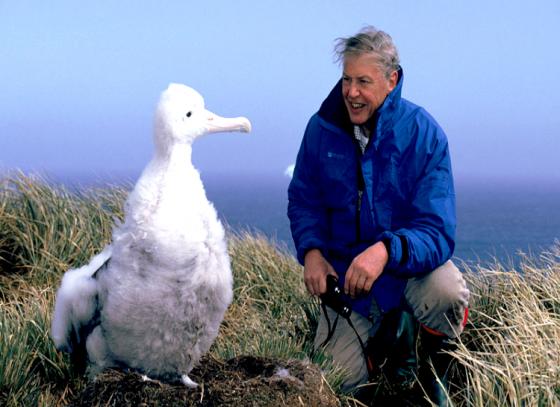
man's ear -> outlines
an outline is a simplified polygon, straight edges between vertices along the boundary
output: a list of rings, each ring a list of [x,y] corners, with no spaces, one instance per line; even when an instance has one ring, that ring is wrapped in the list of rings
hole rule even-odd
[[[389,83],[390,91],[392,91],[394,89],[398,82],[398,71],[394,70],[396,71],[392,71],[389,78]]]

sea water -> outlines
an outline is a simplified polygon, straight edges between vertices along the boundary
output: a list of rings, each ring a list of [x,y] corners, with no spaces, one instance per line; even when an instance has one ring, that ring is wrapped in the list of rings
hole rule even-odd
[[[537,256],[551,247],[560,237],[560,182],[552,180],[536,180],[528,181],[518,180],[462,179],[456,177],[455,182],[457,209],[457,228],[454,258],[472,264],[492,265],[496,260],[505,266],[519,264],[521,253]],[[290,178],[280,175],[201,174],[208,197],[214,204],[222,221],[234,230],[247,230],[260,232],[295,254],[287,216],[287,190]],[[103,179],[67,177],[57,177],[62,184],[86,186],[105,183]],[[123,180],[131,187],[136,178],[119,176],[106,181],[110,184],[117,184]]]
[[[490,264],[497,260],[505,265],[518,264],[521,253],[537,255],[551,247],[560,236],[560,184],[552,181],[534,181],[472,180],[456,179],[457,225],[456,245],[454,257],[469,263]],[[208,198],[213,201],[222,219],[233,229],[244,229],[258,230],[294,252],[287,215],[287,189],[290,180],[286,177],[274,176],[231,176],[203,175]]]

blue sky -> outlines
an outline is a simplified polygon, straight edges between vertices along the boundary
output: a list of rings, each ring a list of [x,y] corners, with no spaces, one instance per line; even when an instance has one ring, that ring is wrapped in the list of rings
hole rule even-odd
[[[0,1],[0,171],[18,169],[62,175],[137,176],[152,155],[152,114],[160,92],[171,82],[182,82],[195,88],[205,97],[207,108],[223,116],[246,116],[253,122],[252,134],[215,134],[196,142],[192,159],[203,173],[280,174],[294,161],[305,125],[341,74],[332,57],[333,40],[352,34],[368,23],[389,32],[398,46],[405,75],[403,96],[426,108],[440,123],[448,135],[456,177],[560,178],[560,81],[559,77],[560,1],[540,1],[349,1],[142,1]]]

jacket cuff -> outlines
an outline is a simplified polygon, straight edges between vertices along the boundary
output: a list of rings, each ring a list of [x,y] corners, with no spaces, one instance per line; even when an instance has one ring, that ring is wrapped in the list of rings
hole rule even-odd
[[[399,236],[391,232],[386,231],[382,233],[379,240],[383,242],[387,250],[389,257],[386,267],[387,270],[395,270],[401,263],[403,259],[403,247],[401,239]]]
[[[314,249],[318,249],[322,252],[324,257],[324,247],[323,242],[317,239],[312,239],[300,245],[297,249],[297,258],[300,264],[304,265],[305,260],[305,256],[310,250]]]

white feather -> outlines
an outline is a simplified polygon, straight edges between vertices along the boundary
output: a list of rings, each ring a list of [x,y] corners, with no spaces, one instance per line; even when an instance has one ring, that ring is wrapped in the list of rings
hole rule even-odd
[[[107,246],[101,253],[93,257],[89,264],[77,269],[71,269],[65,273],[60,286],[57,292],[54,313],[51,330],[53,340],[57,349],[68,352],[72,351],[73,346],[71,343],[71,332],[79,333],[81,327],[87,325],[91,321],[95,314],[97,309],[97,282],[93,276],[111,256],[111,246]]]

